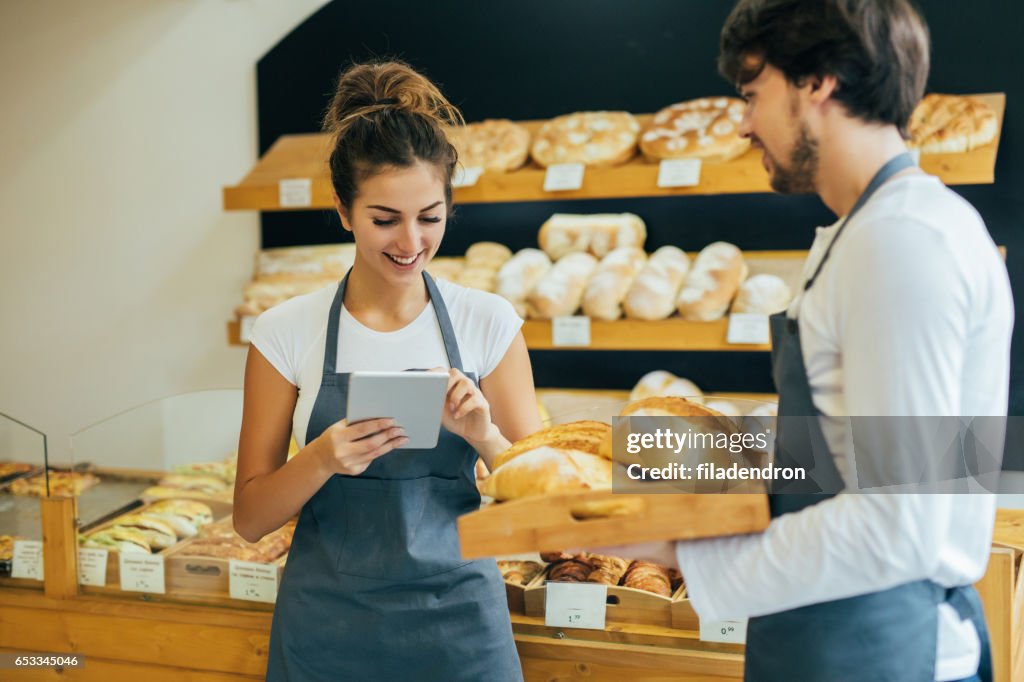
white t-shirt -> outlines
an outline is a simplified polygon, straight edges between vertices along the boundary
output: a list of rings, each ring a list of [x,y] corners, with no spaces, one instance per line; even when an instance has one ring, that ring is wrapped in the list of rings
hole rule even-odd
[[[337,284],[284,302],[260,314],[253,326],[250,342],[284,378],[298,388],[299,394],[293,417],[293,432],[299,447],[304,446],[309,417],[321,384],[329,309],[337,290]],[[441,332],[432,304],[428,303],[419,316],[403,328],[392,332],[375,331],[363,325],[342,306],[338,337],[337,372],[370,371],[397,371],[449,366]],[[521,327],[522,321],[510,303],[500,296],[464,287],[442,280],[436,280],[457,338],[464,372],[476,374],[478,379],[484,378],[498,366]]]
[[[1013,305],[1006,268],[978,213],[964,200],[931,176],[912,175],[894,179],[882,186],[844,230],[813,288],[793,302],[788,315],[798,317],[803,356],[815,406],[826,416],[998,416],[1007,414]],[[677,555],[698,615],[709,620],[740,619],[883,590],[905,583],[928,578],[945,587],[974,583],[983,576],[988,559],[996,502],[994,494],[841,494],[834,498],[773,520],[765,534],[679,543]],[[975,674],[980,650],[976,630],[945,603],[939,607],[936,680],[962,679]],[[805,267],[805,280],[811,276],[839,226],[819,228]],[[828,438],[840,472],[850,472],[843,443]]]

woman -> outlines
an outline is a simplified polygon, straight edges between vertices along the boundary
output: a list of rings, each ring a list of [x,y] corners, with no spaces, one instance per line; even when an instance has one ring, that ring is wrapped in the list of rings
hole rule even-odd
[[[539,429],[530,364],[518,317],[504,298],[431,279],[424,269],[439,247],[452,206],[451,176],[457,159],[442,126],[462,119],[433,84],[403,63],[357,64],[342,75],[323,126],[334,136],[330,167],[338,214],[357,244],[354,266],[338,286],[287,301],[262,315],[254,326],[247,366],[234,515],[236,530],[252,542],[300,514],[274,613],[267,676],[269,680],[377,680],[407,678],[426,680],[522,680],[501,579],[493,560],[467,562],[460,558],[455,520],[480,505],[473,475],[478,453],[488,466],[509,443]],[[447,367],[450,377],[439,442],[433,450],[395,449],[407,442],[400,428],[385,418],[349,425],[344,416],[350,371]],[[301,450],[286,462],[289,437],[293,432]]]

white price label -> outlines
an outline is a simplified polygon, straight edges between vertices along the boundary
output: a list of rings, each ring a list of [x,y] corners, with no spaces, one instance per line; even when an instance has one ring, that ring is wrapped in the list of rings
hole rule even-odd
[[[699,186],[702,163],[700,159],[672,159],[660,161],[657,185],[660,188]]]
[[[243,316],[240,320],[239,336],[241,343],[249,343],[251,338],[253,327],[257,318],[254,316]]]
[[[106,573],[109,550],[93,548],[79,548],[78,553],[78,583],[82,585],[104,587],[106,582]]]
[[[728,344],[766,344],[770,342],[769,320],[768,315],[748,313],[732,313],[729,318],[727,338]]]
[[[736,643],[741,644],[746,642],[747,620],[738,621],[728,621],[708,622],[701,620],[699,624],[700,630],[699,637],[700,641],[726,643]]]
[[[557,164],[547,167],[543,189],[547,192],[578,190],[582,188],[585,169],[584,164],[573,163],[569,164]]]
[[[913,148],[909,150],[915,164],[919,166],[921,158],[921,148]]]
[[[607,603],[607,585],[582,583],[563,583],[549,582],[546,586],[545,625],[549,626],[594,629],[604,629],[605,625]]]
[[[279,181],[279,203],[280,207],[309,207],[312,203],[312,180],[309,178],[296,178],[294,179],[283,179]]]
[[[556,347],[588,347],[591,343],[591,335],[590,318],[585,316],[565,316],[552,318],[552,345]]]
[[[277,565],[242,561],[231,559],[229,563],[229,589],[230,597],[234,599],[272,603],[276,601],[278,586],[278,569]]]
[[[456,169],[452,179],[452,184],[453,188],[468,187],[475,185],[484,171],[483,167],[466,167],[458,166]]]
[[[11,577],[42,581],[44,580],[43,543],[39,541],[15,541],[13,548]]]
[[[123,591],[128,591],[165,594],[165,583],[164,560],[163,556],[119,552],[120,586]]]

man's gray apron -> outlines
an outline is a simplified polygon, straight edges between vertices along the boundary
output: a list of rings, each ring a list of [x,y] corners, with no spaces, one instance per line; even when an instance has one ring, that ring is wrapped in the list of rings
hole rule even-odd
[[[494,560],[465,561],[460,557],[456,517],[480,508],[474,473],[477,453],[461,438],[442,428],[437,447],[429,450],[397,449],[377,459],[359,476],[333,475],[302,508],[278,595],[271,632],[267,679],[276,682],[317,682],[324,680],[371,682],[402,679],[430,681],[518,681],[523,679],[512,633],[503,582]],[[306,443],[312,442],[328,427],[346,416],[348,374],[335,373],[339,322],[348,275],[340,284],[330,310],[321,385],[308,424]],[[423,275],[442,335],[450,367],[463,370],[457,341],[444,301],[430,276]]]
[[[946,589],[929,580],[921,580],[876,593],[803,607],[775,614],[750,619],[747,632],[745,680],[749,682],[929,682],[934,679],[939,603],[950,603],[962,618],[972,620],[983,643],[979,677],[985,682],[992,680],[988,636],[980,600],[972,585]],[[814,483],[806,489],[781,493],[777,489],[769,496],[772,518],[794,512],[833,496],[843,486],[841,477],[832,457],[814,459],[813,452],[827,452],[827,445],[818,419],[785,419],[789,417],[821,416],[815,407],[804,363],[797,320],[780,313],[771,317],[773,375],[780,399],[775,461],[777,467],[804,467]],[[915,165],[910,154],[902,154],[888,161],[877,173],[838,230],[811,278],[805,283],[805,293],[814,284],[844,227],[880,186],[898,172]]]

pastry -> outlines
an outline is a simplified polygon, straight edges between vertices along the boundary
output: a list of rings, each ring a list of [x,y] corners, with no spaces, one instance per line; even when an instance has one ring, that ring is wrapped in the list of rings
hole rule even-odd
[[[529,316],[538,319],[551,319],[555,317],[572,315],[579,309],[587,282],[597,265],[597,260],[591,255],[584,253],[570,253],[558,261],[541,279],[527,298]]]
[[[637,560],[631,564],[623,579],[624,586],[647,591],[667,597],[672,597],[671,579],[665,567],[650,562]]]
[[[541,247],[552,259],[557,260],[570,253],[588,252],[598,258],[602,258],[615,249],[630,247],[643,248],[646,238],[646,225],[640,217],[632,213],[612,214],[566,214],[558,213],[552,215],[541,227],[537,237]]]
[[[597,111],[573,113],[557,117],[544,123],[537,132],[531,148],[531,155],[535,162],[544,167],[555,164],[578,163],[589,165],[615,165],[629,160],[635,153],[637,135],[641,126],[629,112],[613,111]]]
[[[525,585],[531,581],[543,568],[540,563],[533,561],[509,560],[497,560],[499,570],[502,574],[504,579],[508,582],[520,585]]]
[[[7,562],[11,561],[13,557],[14,543],[18,541],[24,540],[27,538],[15,535],[0,535],[0,562]]]
[[[653,253],[632,284],[623,302],[623,309],[628,318],[646,320],[658,320],[667,318],[675,309],[678,294],[689,270],[689,259],[683,251],[673,246],[663,246]]]
[[[172,527],[179,538],[195,536],[200,527],[213,521],[212,512],[209,506],[195,500],[177,499],[156,501],[144,510],[146,515],[160,519]]]
[[[17,474],[28,472],[36,468],[36,467],[28,463],[16,462],[0,462],[0,479]]]
[[[462,286],[492,293],[495,289],[497,281],[497,270],[488,267],[478,266],[466,266],[459,274],[455,282]]]
[[[133,513],[116,518],[112,523],[113,527],[132,528],[143,534],[151,548],[157,550],[168,548],[178,540],[178,535],[170,525],[160,518],[142,513]]]
[[[604,320],[616,320],[622,316],[622,303],[636,276],[646,262],[647,256],[641,249],[634,247],[623,247],[613,251],[603,258],[587,284],[582,303],[583,313],[592,318]]]
[[[497,271],[514,255],[507,246],[494,242],[479,242],[470,246],[465,253],[464,261],[467,268],[479,267]]]
[[[788,306],[793,295],[787,284],[780,278],[774,275],[761,273],[754,275],[742,282],[732,304],[731,311],[735,313],[753,313],[770,315],[785,310]]]
[[[530,133],[526,128],[509,120],[501,119],[490,119],[480,122],[448,128],[448,138],[457,151],[459,164],[466,168],[479,167],[489,171],[504,172],[515,170],[522,166],[529,156],[530,142]]]
[[[577,491],[611,489],[612,464],[608,459],[580,451],[556,449],[549,447],[539,447],[514,458],[496,469],[483,483],[483,493],[499,501],[535,496]]]
[[[426,269],[433,279],[443,279],[452,282],[456,282],[465,265],[463,259],[459,258],[443,257],[436,257],[427,262]]]
[[[998,131],[998,120],[994,111],[982,100],[976,97],[937,94],[933,93],[924,97],[912,114],[909,124],[910,139],[908,146],[920,149],[922,153],[949,153],[966,152],[993,141]]]
[[[575,558],[569,560],[560,562],[551,566],[549,570],[547,580],[555,582],[573,582],[580,583],[587,582],[588,577],[593,570],[593,568],[590,564]]]
[[[727,310],[741,283],[746,277],[748,270],[740,250],[734,245],[724,242],[715,242],[705,247],[698,255],[688,274],[677,299],[677,309],[685,320],[708,321],[722,317]]]
[[[152,549],[144,534],[138,530],[132,528],[110,527],[85,536],[81,542],[82,547],[106,549],[126,553],[152,553]]]
[[[692,382],[686,379],[679,378],[669,372],[661,370],[655,370],[641,377],[630,393],[630,401],[636,401],[644,398],[657,396],[668,397],[700,398],[704,393]]]
[[[43,497],[47,496],[47,475],[49,480],[49,495],[53,497],[71,497],[79,495],[88,488],[100,482],[99,478],[91,474],[78,472],[50,471],[46,475],[41,474],[27,478],[17,479],[10,484],[9,492],[16,495]]]
[[[640,134],[640,150],[648,160],[657,161],[668,159],[696,158],[711,162],[729,161],[745,153],[750,147],[750,139],[739,136],[739,128],[747,105],[742,99],[727,97],[703,98],[677,103],[663,109],[656,113],[646,128]]]

